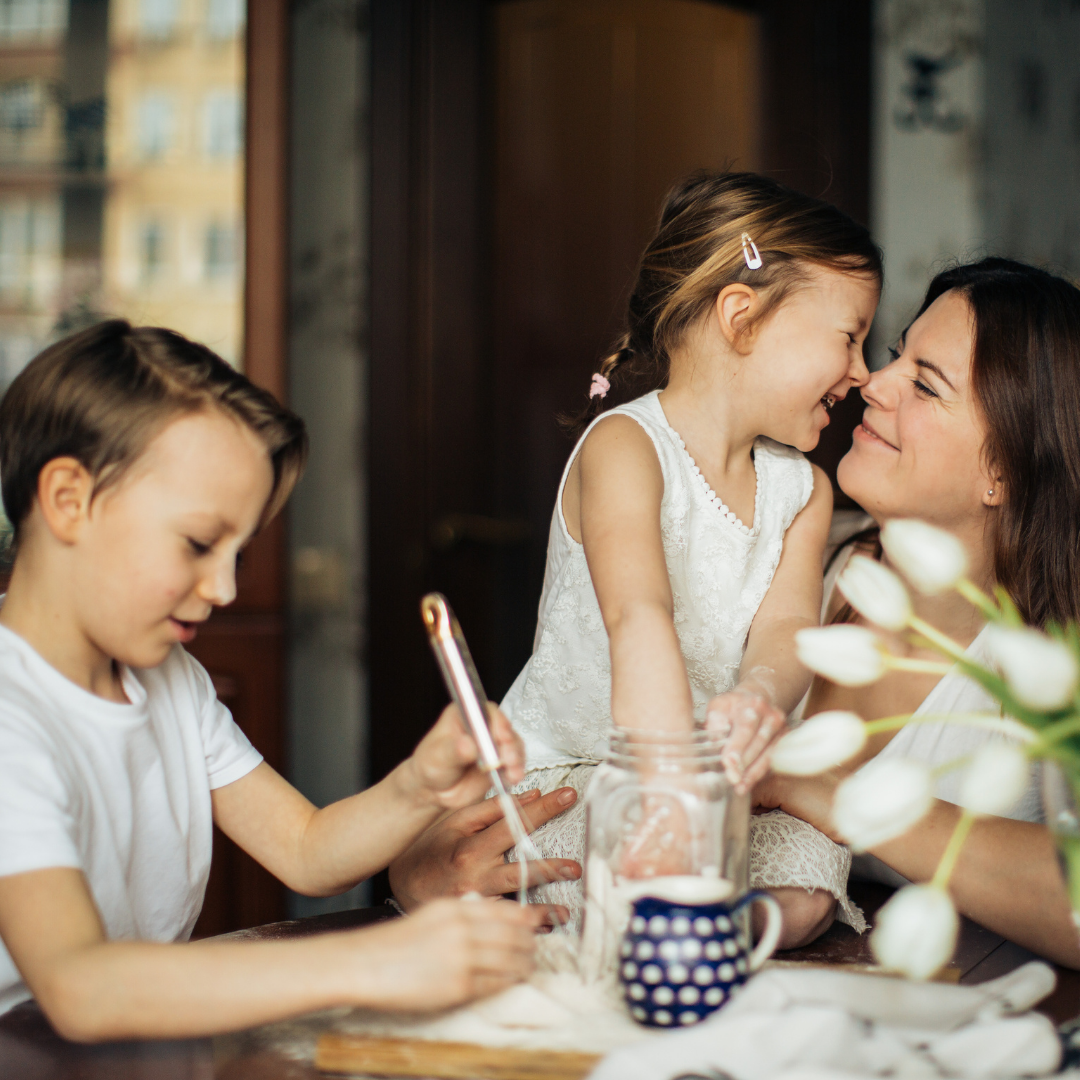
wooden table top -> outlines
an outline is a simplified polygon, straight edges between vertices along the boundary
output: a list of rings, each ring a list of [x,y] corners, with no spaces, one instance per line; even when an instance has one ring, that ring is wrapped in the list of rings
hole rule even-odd
[[[267,1028],[214,1039],[131,1042],[86,1046],[66,1042],[54,1033],[37,1007],[29,1002],[0,1017],[0,1076],[5,1080],[318,1080],[321,1076],[310,1063],[291,1058],[278,1049]],[[965,919],[952,968],[962,984],[976,984],[1013,970],[1034,955]],[[816,963],[845,964],[871,963],[867,935],[860,936],[846,926],[837,923],[811,946],[778,955],[778,959]],[[290,922],[278,923],[241,932],[231,937],[258,940],[292,938],[361,926],[390,916],[389,909],[368,909]],[[1080,973],[1058,967],[1058,989],[1040,1008],[1058,1024],[1080,1015]],[[851,895],[870,919],[892,891],[883,886],[852,882]]]

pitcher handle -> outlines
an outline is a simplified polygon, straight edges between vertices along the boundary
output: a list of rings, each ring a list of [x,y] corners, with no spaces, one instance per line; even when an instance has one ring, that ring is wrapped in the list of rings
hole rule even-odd
[[[764,904],[767,910],[767,918],[766,927],[761,939],[750,954],[748,960],[748,965],[751,972],[757,971],[772,954],[778,944],[782,929],[782,914],[779,903],[767,892],[759,890],[751,890],[742,896],[731,909],[733,914],[745,906],[757,902]]]

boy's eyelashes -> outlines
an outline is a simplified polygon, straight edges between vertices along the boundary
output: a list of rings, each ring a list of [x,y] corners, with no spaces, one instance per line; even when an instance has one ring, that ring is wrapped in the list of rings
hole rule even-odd
[[[187,537],[187,541],[194,553],[198,556],[202,556],[208,554],[212,548],[212,544],[203,543],[191,537]]]

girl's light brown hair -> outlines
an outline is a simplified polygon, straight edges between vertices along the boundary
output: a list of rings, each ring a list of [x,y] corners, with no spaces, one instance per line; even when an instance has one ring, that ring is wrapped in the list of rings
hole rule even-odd
[[[273,488],[262,518],[264,524],[280,510],[303,470],[308,446],[304,422],[207,348],[167,329],[132,326],[124,320],[110,320],[76,333],[45,349],[16,377],[0,402],[0,477],[4,507],[18,541],[21,527],[32,508],[42,467],[57,457],[74,457],[95,479],[95,495],[120,479],[162,429],[179,416],[216,408],[251,429],[264,443],[273,468]]]
[[[667,384],[671,354],[689,328],[703,316],[726,286],[740,281],[753,286],[763,299],[755,321],[768,317],[791,291],[807,280],[807,269],[814,265],[882,280],[882,256],[867,230],[833,206],[754,173],[696,173],[676,185],[664,200],[656,235],[645,250],[627,307],[624,332],[599,367],[620,400],[635,397]],[[579,414],[564,421],[569,430],[579,432],[603,407],[598,396]],[[764,265],[750,270],[743,254],[742,236],[745,232],[756,244]]]

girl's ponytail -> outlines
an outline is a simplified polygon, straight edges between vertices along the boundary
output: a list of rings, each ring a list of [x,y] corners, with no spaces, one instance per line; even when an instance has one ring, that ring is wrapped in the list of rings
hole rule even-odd
[[[764,319],[806,276],[807,267],[814,264],[842,272],[870,275],[882,281],[882,256],[867,230],[830,204],[795,191],[757,174],[699,172],[683,179],[668,193],[661,211],[657,232],[644,252],[626,311],[625,329],[592,378],[587,405],[577,413],[560,417],[561,426],[576,436],[608,405],[608,392],[615,390],[619,399],[628,400],[667,385],[671,353],[688,329],[707,311],[723,288],[738,281],[754,286],[764,299],[756,319]],[[746,255],[749,240],[752,257]]]

